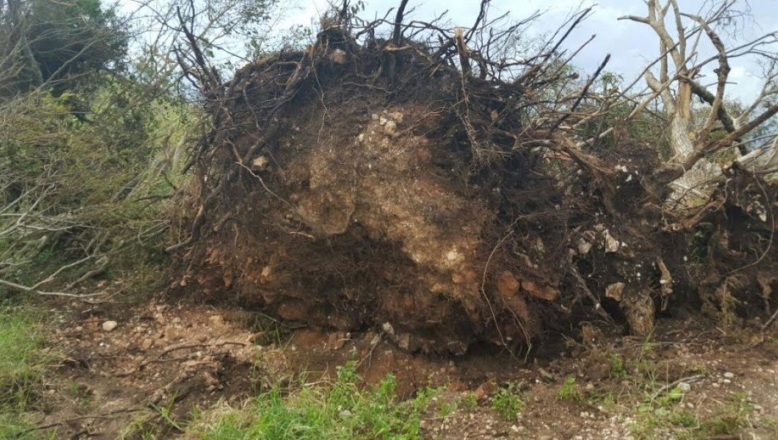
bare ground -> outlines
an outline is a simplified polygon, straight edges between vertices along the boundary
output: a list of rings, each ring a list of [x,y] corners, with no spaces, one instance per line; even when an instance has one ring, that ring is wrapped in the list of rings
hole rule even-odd
[[[733,331],[722,331],[713,322],[697,316],[664,319],[648,339],[625,336],[616,328],[584,324],[575,337],[543,342],[543,352],[517,358],[491,347],[472,347],[465,356],[435,357],[412,355],[399,349],[391,331],[362,333],[322,332],[269,325],[263,316],[235,308],[157,301],[136,307],[71,303],[55,324],[53,349],[62,355],[62,363],[47,377],[46,390],[35,419],[42,432],[54,432],[57,438],[112,439],[151,431],[159,438],[178,437],[193,414],[223,400],[235,403],[269,388],[298,383],[317,383],[349,360],[358,362],[358,371],[367,383],[375,383],[389,373],[397,375],[399,396],[409,398],[422,388],[446,386],[421,423],[426,437],[446,439],[475,438],[619,439],[626,438],[776,438],[778,432],[778,340],[775,329],[765,334],[756,322]],[[516,418],[500,416],[491,403],[499,389],[512,382],[524,406]],[[670,395],[680,381],[691,384],[681,395]],[[101,325],[108,320],[117,320],[119,326],[107,333]]]

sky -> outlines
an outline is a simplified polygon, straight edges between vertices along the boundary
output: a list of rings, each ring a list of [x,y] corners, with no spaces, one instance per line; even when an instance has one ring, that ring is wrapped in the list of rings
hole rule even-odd
[[[608,53],[612,55],[606,70],[621,74],[627,82],[632,82],[658,54],[657,40],[649,26],[617,18],[627,15],[646,16],[646,6],[642,0],[522,0],[492,0],[490,14],[493,18],[507,11],[516,19],[522,19],[537,11],[544,12],[533,31],[540,35],[554,31],[575,11],[583,7],[594,7],[594,13],[575,31],[565,46],[572,50],[595,34],[595,39],[572,62],[586,72],[593,72]],[[748,40],[769,32],[778,32],[778,0],[749,0],[751,16],[740,21],[733,36],[721,35],[729,44]],[[411,0],[408,7],[415,6],[414,18],[422,20],[429,19],[448,9],[452,25],[470,26],[478,13],[480,1]],[[760,76],[763,70],[751,59],[730,60],[731,68],[729,94],[744,101],[752,99],[762,87]],[[318,21],[318,17],[327,10],[327,0],[301,0],[299,6],[281,23],[285,25],[298,24],[306,25]],[[399,5],[399,0],[366,0],[365,16],[370,17]],[[704,0],[678,0],[682,11],[696,13],[708,2]],[[716,81],[712,69],[717,66],[711,65],[710,69],[704,70],[703,83]],[[713,54],[712,46],[703,47],[705,54]]]
[[[492,18],[508,11],[515,20],[525,18],[537,11],[544,12],[530,32],[538,36],[554,31],[576,10],[592,6],[595,12],[571,35],[564,47],[574,50],[594,34],[596,38],[575,57],[573,64],[587,73],[593,72],[608,53],[612,55],[606,70],[621,74],[627,83],[631,83],[658,54],[658,46],[656,37],[647,25],[625,20],[617,20],[620,16],[631,15],[645,16],[647,8],[642,0],[526,0],[492,0],[490,12]],[[727,45],[734,45],[770,32],[778,32],[778,0],[736,0],[750,7],[750,16],[739,21],[732,35],[721,35]],[[451,25],[470,27],[477,16],[480,0],[411,0],[408,7],[416,9],[410,19],[428,20],[447,10]],[[729,77],[728,96],[748,103],[755,97],[762,86],[760,75],[762,71],[752,58],[730,59],[731,72]],[[285,16],[279,19],[277,26],[281,29],[295,25],[314,26],[328,9],[328,0],[293,0],[284,2]],[[365,17],[383,16],[388,9],[399,5],[400,0],[365,0],[366,9],[361,15]],[[678,0],[681,9],[686,12],[697,13],[711,0]],[[703,71],[702,83],[713,83],[715,79],[712,69],[716,67],[714,62],[711,67]],[[119,4],[128,12],[137,7],[138,0],[119,0]],[[709,45],[701,47],[704,57],[714,54],[713,48]]]

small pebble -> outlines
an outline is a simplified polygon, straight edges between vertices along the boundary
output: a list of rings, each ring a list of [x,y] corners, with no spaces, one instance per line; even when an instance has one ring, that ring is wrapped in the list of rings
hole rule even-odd
[[[115,321],[105,321],[102,325],[102,329],[107,332],[113,331],[118,325],[119,324]]]

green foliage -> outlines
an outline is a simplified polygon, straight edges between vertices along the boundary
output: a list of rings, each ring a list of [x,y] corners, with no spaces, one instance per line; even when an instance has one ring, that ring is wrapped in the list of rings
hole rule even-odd
[[[137,277],[140,282],[127,283],[140,291],[161,280],[160,273],[166,259],[163,236],[167,227],[162,214],[167,207],[159,202],[173,192],[167,173],[176,171],[177,148],[183,143],[194,120],[186,103],[164,95],[144,94],[144,86],[126,81],[113,81],[107,78],[103,85],[90,96],[69,92],[57,97],[48,92],[38,91],[17,97],[0,106],[0,189],[0,206],[19,212],[31,211],[25,218],[30,224],[49,228],[26,228],[6,237],[7,241],[0,249],[0,261],[16,264],[13,271],[2,274],[3,278],[30,285],[40,279],[41,274],[85,257],[85,253],[98,256],[88,263],[61,274],[62,281],[73,281],[92,268],[104,257],[111,263],[107,270],[127,270],[119,275]],[[86,118],[75,117],[66,103],[75,95],[87,100],[95,111]],[[0,231],[12,227],[17,217],[0,218]]]
[[[0,303],[0,364],[0,438],[13,438],[30,427],[24,420],[24,413],[37,401],[41,388],[42,380],[45,369],[52,359],[43,353],[44,343],[39,324],[41,320],[40,314],[29,308]],[[33,438],[28,435],[20,438]]]
[[[303,385],[303,389],[287,395],[280,389],[275,389],[261,395],[246,409],[241,411],[231,410],[217,415],[216,420],[193,424],[188,431],[196,436],[205,439],[338,439],[369,438],[420,439],[420,413],[429,403],[430,393],[423,392],[415,400],[399,401],[396,391],[396,379],[390,374],[376,386],[363,388],[358,385],[361,379],[355,370],[355,364],[351,363],[338,369],[337,378],[329,387],[314,387]]]
[[[495,410],[506,420],[515,420],[524,407],[524,403],[521,399],[520,393],[516,384],[511,382],[507,387],[501,388],[496,392],[491,401],[491,407]]]
[[[627,377],[628,373],[621,356],[613,352],[610,356],[610,362],[611,366],[610,371],[610,376],[616,378],[623,378]]]
[[[477,397],[474,392],[468,392],[462,400],[460,404],[463,409],[471,411],[476,409],[478,406],[478,401]]]
[[[749,417],[753,411],[753,406],[748,400],[744,393],[737,393],[732,396],[721,406],[712,405],[706,410],[711,416],[702,418],[699,413],[687,409],[682,403],[684,399],[684,392],[679,386],[656,395],[652,388],[656,388],[658,384],[652,384],[642,402],[638,404],[635,419],[631,426],[631,432],[637,439],[649,439],[663,437],[671,437],[681,439],[703,439],[717,437],[736,437],[748,424]]]
[[[572,375],[567,377],[564,383],[558,391],[558,395],[561,400],[572,402],[579,402],[583,401],[583,395],[576,384],[576,378]]]
[[[58,96],[69,90],[91,88],[97,73],[110,68],[115,70],[119,67],[127,51],[128,39],[124,24],[116,17],[115,7],[105,8],[100,0],[78,0],[67,2],[54,2],[46,0],[10,0],[8,8],[0,10],[0,41],[6,41],[6,50],[0,51],[0,55],[7,61],[4,66],[11,64],[15,61],[21,65],[18,74],[0,86],[7,93],[28,91],[45,84]]]
[[[729,402],[722,410],[718,416],[702,424],[701,429],[708,437],[723,436],[732,436],[736,434],[747,425],[748,417],[753,411],[753,406],[748,400],[746,395],[742,393],[737,393],[733,401]]]

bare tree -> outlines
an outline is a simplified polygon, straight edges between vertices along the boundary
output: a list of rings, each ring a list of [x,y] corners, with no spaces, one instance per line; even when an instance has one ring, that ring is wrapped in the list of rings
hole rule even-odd
[[[739,114],[733,115],[725,105],[730,73],[730,59],[748,57],[770,57],[778,46],[778,31],[767,33],[734,47],[726,47],[716,28],[731,22],[740,13],[736,8],[737,0],[717,1],[705,16],[682,12],[677,0],[646,0],[647,16],[626,16],[620,18],[648,25],[655,33],[659,43],[658,75],[648,68],[643,75],[652,93],[649,99],[659,98],[670,129],[670,144],[673,156],[660,175],[660,180],[672,183],[674,191],[673,200],[679,201],[689,194],[705,195],[704,183],[722,174],[720,168],[709,160],[711,154],[726,148],[742,145],[744,137],[778,113],[778,103],[771,101],[778,92],[775,85],[778,73],[774,67],[767,70],[761,93]],[[708,114],[701,126],[695,126],[692,119],[694,96],[709,105]],[[714,91],[700,81],[702,68],[716,62]],[[701,53],[704,41],[711,44],[716,52],[708,56]],[[720,125],[727,133],[722,137],[711,136]]]

